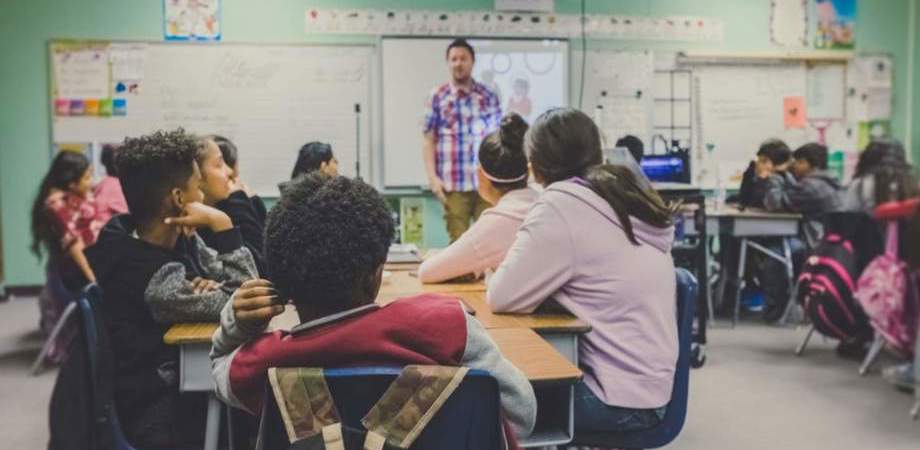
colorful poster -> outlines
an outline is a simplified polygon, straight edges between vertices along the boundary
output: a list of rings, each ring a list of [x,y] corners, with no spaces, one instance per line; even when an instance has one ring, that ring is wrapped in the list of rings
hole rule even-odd
[[[220,0],[164,0],[164,36],[166,40],[220,40],[221,36],[220,21]]]
[[[52,46],[53,82],[53,97],[57,99],[71,99],[106,98],[109,94],[109,83],[108,45],[100,43],[88,43],[84,44],[61,44]]]
[[[855,31],[857,4],[857,0],[816,0],[817,24],[815,39],[815,47],[821,49],[853,49],[855,45]]]
[[[806,121],[805,98],[801,96],[784,97],[783,103],[784,127],[787,129],[804,129],[806,125]]]
[[[861,151],[873,140],[891,137],[890,136],[890,121],[884,120],[878,120],[874,121],[860,122],[859,127],[858,148]]]

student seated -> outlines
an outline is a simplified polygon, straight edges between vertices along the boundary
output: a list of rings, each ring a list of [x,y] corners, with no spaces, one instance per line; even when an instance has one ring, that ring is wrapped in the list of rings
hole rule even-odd
[[[172,324],[188,322],[215,322],[233,290],[245,280],[258,277],[250,251],[242,245],[241,235],[226,214],[202,203],[201,178],[196,160],[198,139],[180,130],[126,139],[117,160],[118,172],[130,214],[116,216],[104,228],[96,244],[87,250],[87,256],[104,294],[102,313],[112,346],[114,366],[114,400],[122,427],[129,441],[139,447],[174,447],[200,445],[204,439],[207,400],[205,394],[179,394],[179,347],[164,344],[163,335]],[[194,231],[205,227],[214,233],[215,249],[207,248]]]
[[[115,160],[118,150],[114,145],[107,144],[103,146],[100,157],[101,162],[105,169],[106,175],[94,186],[93,191],[99,221],[104,225],[113,216],[126,213],[128,211],[126,202],[123,195],[120,183],[117,177],[117,167],[115,164]]]
[[[292,171],[291,179],[315,171],[319,171],[329,176],[338,176],[338,161],[334,155],[330,144],[316,141],[305,144],[299,151],[297,160]]]
[[[268,369],[272,367],[317,367],[398,366],[410,364],[460,365],[488,371],[497,379],[505,414],[517,435],[529,435],[535,423],[536,403],[532,387],[522,373],[503,357],[480,323],[465,312],[458,300],[433,293],[399,299],[381,308],[374,303],[380,287],[383,267],[395,227],[383,198],[370,186],[360,181],[314,173],[293,180],[275,207],[270,211],[266,231],[266,267],[271,280],[247,281],[221,313],[220,328],[213,336],[212,368],[217,394],[226,402],[257,415],[262,408]],[[263,334],[270,318],[282,312],[287,299],[293,301],[302,324],[312,323],[293,332],[279,331]]]
[[[267,215],[267,209],[265,204],[261,197],[249,189],[248,185],[243,182],[240,174],[238,149],[234,143],[225,137],[218,135],[211,135],[210,137],[218,146],[223,157],[224,161],[231,170],[230,179],[235,191],[243,191],[250,199],[263,224]]]
[[[579,363],[586,376],[575,388],[575,431],[625,431],[651,427],[661,422],[671,396],[678,351],[674,265],[670,251],[674,235],[672,213],[655,191],[641,188],[634,173],[622,166],[603,165],[599,130],[589,117],[577,109],[562,108],[550,110],[537,118],[525,138],[534,178],[547,188],[528,214],[507,256],[489,282],[487,300],[494,312],[531,313],[546,300],[553,300],[593,327],[579,342]]]
[[[36,257],[47,256],[46,271],[46,282],[39,296],[40,319],[39,323],[42,333],[49,336],[68,305],[75,300],[82,286],[82,280],[95,281],[95,276],[84,254],[84,249],[94,243],[103,225],[91,193],[92,169],[89,161],[83,154],[70,151],[60,151],[54,158],[48,171],[42,180],[32,206],[31,217],[32,251]],[[65,360],[73,333],[66,329],[50,344],[47,361],[58,365]]]
[[[843,197],[843,209],[847,211],[861,211],[871,215],[877,205],[889,201],[903,200],[918,195],[917,181],[913,175],[913,169],[906,159],[904,147],[898,142],[894,140],[873,140],[860,155],[853,178],[848,187]]]
[[[769,178],[773,173],[784,178],[791,160],[791,151],[785,143],[778,139],[769,139],[761,144],[756,155],[756,159],[752,161],[743,175],[737,201],[743,207],[763,208]]]
[[[247,187],[238,179],[238,170],[233,168],[237,161],[236,147],[227,139],[217,136],[208,136],[200,140],[197,158],[197,163],[200,168],[202,181],[201,188],[204,195],[204,203],[225,212],[242,235],[244,245],[250,250],[260,274],[263,270],[263,236],[266,217],[266,209],[260,198],[247,192]],[[201,229],[199,234],[207,246],[212,247],[216,246],[214,233],[207,229]],[[231,164],[226,161],[227,155],[231,158]]]
[[[840,186],[836,179],[827,171],[828,163],[828,150],[826,146],[815,143],[808,143],[795,150],[790,173],[781,174],[776,168],[763,168],[765,172],[769,173],[767,189],[764,198],[764,207],[770,211],[781,211],[796,212],[808,215],[814,215],[838,210],[840,206]]]
[[[334,155],[330,144],[314,141],[303,145],[300,149],[293,169],[291,175],[291,181],[301,176],[317,171],[329,176],[338,176],[338,162]],[[290,182],[283,182],[279,184],[279,190],[282,194]]]
[[[419,279],[424,283],[435,283],[470,274],[480,275],[487,270],[494,270],[501,262],[515,238],[518,228],[538,196],[538,192],[527,185],[529,171],[526,156],[523,149],[523,137],[528,127],[525,121],[516,113],[503,118],[500,129],[488,135],[479,147],[478,190],[481,197],[494,206],[485,210],[478,220],[456,241],[447,248],[422,263],[418,271]]]
[[[615,142],[615,147],[625,147],[638,165],[641,162],[644,156],[644,144],[638,137],[631,135],[626,135]]]

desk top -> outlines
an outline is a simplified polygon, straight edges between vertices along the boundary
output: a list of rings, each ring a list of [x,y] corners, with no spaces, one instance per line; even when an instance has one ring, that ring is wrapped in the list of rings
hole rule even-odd
[[[797,221],[802,219],[803,215],[798,213],[782,212],[770,212],[763,209],[755,208],[746,208],[742,210],[736,205],[723,205],[718,211],[712,208],[707,205],[706,216],[716,217],[745,218],[772,220],[793,220]]]
[[[499,328],[488,330],[491,336],[503,354],[535,384],[566,384],[579,380],[583,373],[534,331],[526,328]],[[209,344],[213,333],[218,325],[213,323],[176,324],[169,329],[164,337],[164,342],[170,345]],[[292,317],[296,324],[296,314],[291,307],[286,312],[276,318],[280,322],[290,322]],[[272,328],[277,323],[273,319]]]
[[[393,271],[389,279],[383,282],[380,289],[379,297],[396,297],[416,294],[425,292],[432,293],[486,292],[486,284],[482,281],[459,283],[424,284],[420,282],[417,276],[412,276],[410,271],[402,270],[400,271]]]

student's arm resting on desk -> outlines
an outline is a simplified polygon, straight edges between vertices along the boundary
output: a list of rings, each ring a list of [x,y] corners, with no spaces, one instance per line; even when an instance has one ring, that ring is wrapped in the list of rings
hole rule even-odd
[[[528,436],[533,430],[536,421],[537,405],[533,388],[529,381],[524,374],[502,355],[500,351],[483,326],[472,316],[466,314],[467,332],[466,348],[460,364],[466,367],[488,371],[497,381],[500,393],[500,398],[503,409],[516,434],[521,437]]]
[[[573,243],[565,218],[551,205],[540,200],[532,209],[519,230],[515,241],[504,260],[490,280],[487,292],[487,301],[494,312],[512,312],[527,313],[532,312],[545,300],[551,296],[571,278],[573,265],[575,261]]]
[[[495,222],[504,219],[489,214],[485,214],[456,241],[443,250],[437,253],[423,262],[418,269],[419,280],[424,283],[438,283],[472,273],[480,273],[495,266],[501,257],[499,249],[494,245],[482,244],[496,238],[489,236],[491,230],[495,228]]]
[[[226,288],[196,293],[195,285],[187,279],[187,273],[184,265],[178,262],[170,262],[161,267],[152,277],[145,291],[145,299],[155,320],[160,323],[198,322],[216,320],[221,309],[230,297]],[[235,228],[217,233],[218,252],[208,248],[197,236],[198,256],[208,272],[205,276],[214,281],[232,285],[239,285],[244,281],[257,276],[254,262],[248,249],[242,246],[239,233]]]
[[[792,191],[796,188],[796,184],[793,180],[789,180],[787,174],[773,174],[767,180],[764,198],[764,206],[767,211],[791,211],[790,202],[791,204]]]

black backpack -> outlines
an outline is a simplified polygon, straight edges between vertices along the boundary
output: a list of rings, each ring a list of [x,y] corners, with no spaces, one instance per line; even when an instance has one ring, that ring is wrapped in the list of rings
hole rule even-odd
[[[881,251],[881,236],[878,227],[870,217],[861,213],[830,213],[824,219],[825,235],[805,261],[798,280],[796,298],[818,331],[824,335],[846,341],[856,339],[870,339],[873,333],[867,317],[853,295],[856,281],[869,260]]]

